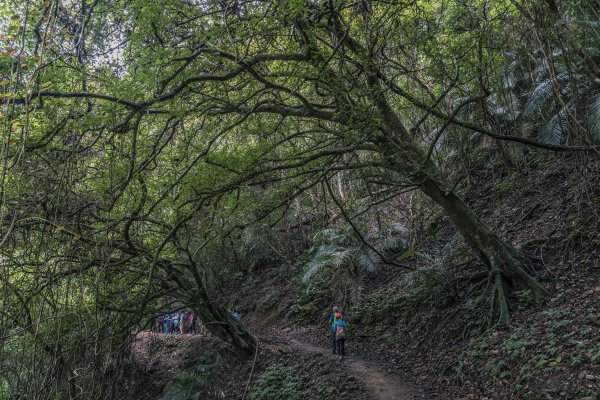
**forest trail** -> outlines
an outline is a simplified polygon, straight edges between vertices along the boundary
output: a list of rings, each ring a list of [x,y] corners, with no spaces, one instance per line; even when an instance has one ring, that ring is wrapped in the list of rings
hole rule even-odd
[[[364,360],[355,356],[348,356],[341,359],[337,356],[333,354],[325,348],[315,346],[309,343],[295,339],[279,338],[278,336],[278,340],[300,352],[307,354],[320,355],[334,362],[340,362],[345,368],[347,372],[363,384],[366,390],[374,400],[411,400],[424,399],[421,393],[408,382],[398,375],[386,372],[384,368],[376,363]]]

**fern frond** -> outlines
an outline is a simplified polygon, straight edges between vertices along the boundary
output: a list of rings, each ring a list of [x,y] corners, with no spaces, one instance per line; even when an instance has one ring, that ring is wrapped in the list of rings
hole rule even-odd
[[[410,234],[410,230],[406,227],[403,225],[399,223],[393,223],[389,225],[388,230],[390,234],[399,235],[408,235]]]
[[[397,223],[392,224],[386,229],[383,242],[383,248],[384,252],[396,253],[404,251],[409,247],[410,230],[401,224]]]
[[[430,263],[435,264],[435,256],[427,253],[417,252],[414,253],[414,254],[419,257]]]
[[[205,373],[196,373],[185,371],[186,372],[181,372],[176,375],[170,388],[164,395],[163,400],[186,400],[217,399],[216,392],[215,382],[212,371]]]
[[[449,240],[439,251],[439,256],[442,257],[446,257],[450,255],[454,249],[454,244],[453,240]]]
[[[313,260],[307,265],[307,269],[303,276],[302,281],[306,283],[307,282],[312,278],[312,276],[319,272],[319,271],[324,268],[329,264],[323,262],[319,263]]]

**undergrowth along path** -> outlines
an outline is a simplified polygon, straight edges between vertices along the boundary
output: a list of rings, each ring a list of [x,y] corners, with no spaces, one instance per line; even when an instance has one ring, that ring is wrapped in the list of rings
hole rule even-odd
[[[334,362],[340,362],[343,367],[355,378],[362,383],[369,394],[375,400],[411,400],[424,399],[421,393],[406,380],[400,376],[385,371],[384,368],[376,363],[353,356],[348,356],[341,359],[326,349],[312,345],[312,344],[294,339],[282,338],[277,339],[300,352],[307,354],[320,355]]]

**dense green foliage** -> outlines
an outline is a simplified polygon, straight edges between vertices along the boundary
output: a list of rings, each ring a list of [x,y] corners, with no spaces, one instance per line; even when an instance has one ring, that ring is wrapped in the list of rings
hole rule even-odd
[[[285,398],[299,400],[303,398],[302,385],[295,368],[281,364],[276,364],[268,368],[257,383],[257,387],[249,398],[253,400],[265,400],[275,398]]]
[[[0,397],[115,398],[122,359],[131,336],[166,307],[193,307],[215,335],[231,343],[246,357],[255,350],[255,338],[227,312],[224,302],[237,278],[277,264],[291,265],[309,244],[298,232],[304,227],[324,228],[340,220],[351,226],[344,238],[318,242],[307,276],[327,265],[350,282],[360,278],[358,266],[373,270],[381,263],[398,264],[402,272],[401,252],[385,252],[385,238],[368,236],[397,221],[379,214],[378,207],[417,189],[441,206],[490,275],[482,301],[490,307],[485,326],[507,322],[510,295],[526,291],[536,300],[545,295],[526,256],[494,234],[460,198],[465,178],[469,176],[472,158],[483,148],[495,148],[510,165],[517,144],[534,148],[596,154],[600,128],[598,3],[572,0],[485,1],[373,1],[61,0],[25,1],[7,0],[0,5],[1,166],[0,179]],[[445,279],[434,266],[420,274],[424,279]]]

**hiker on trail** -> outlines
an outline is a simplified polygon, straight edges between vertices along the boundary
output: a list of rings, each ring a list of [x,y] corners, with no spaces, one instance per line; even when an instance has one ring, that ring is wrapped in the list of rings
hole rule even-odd
[[[332,328],[335,337],[336,349],[337,354],[341,356],[345,356],[345,335],[346,323],[343,319],[341,313],[336,313],[334,317],[335,321]]]
[[[187,317],[187,315],[182,309],[179,313],[179,323],[180,331],[179,329],[180,334],[184,334],[185,332],[185,324]]]
[[[175,313],[171,314],[172,326],[173,330],[172,333],[174,334],[176,333],[179,326],[179,315],[176,311]]]
[[[165,317],[164,315],[160,315],[157,319],[157,332],[159,333],[164,332],[165,328]]]
[[[190,333],[195,334],[196,334],[196,327],[197,319],[193,311],[191,309],[188,313],[188,320],[190,323]]]
[[[339,308],[338,306],[334,306],[332,311],[329,316],[330,325],[330,329],[332,337],[332,353],[335,354],[336,352],[336,343],[335,332],[333,328],[333,327],[335,320],[335,314],[339,313]]]
[[[164,316],[165,328],[165,334],[168,336],[170,328],[172,331],[172,326],[171,315],[168,313],[167,312]]]

